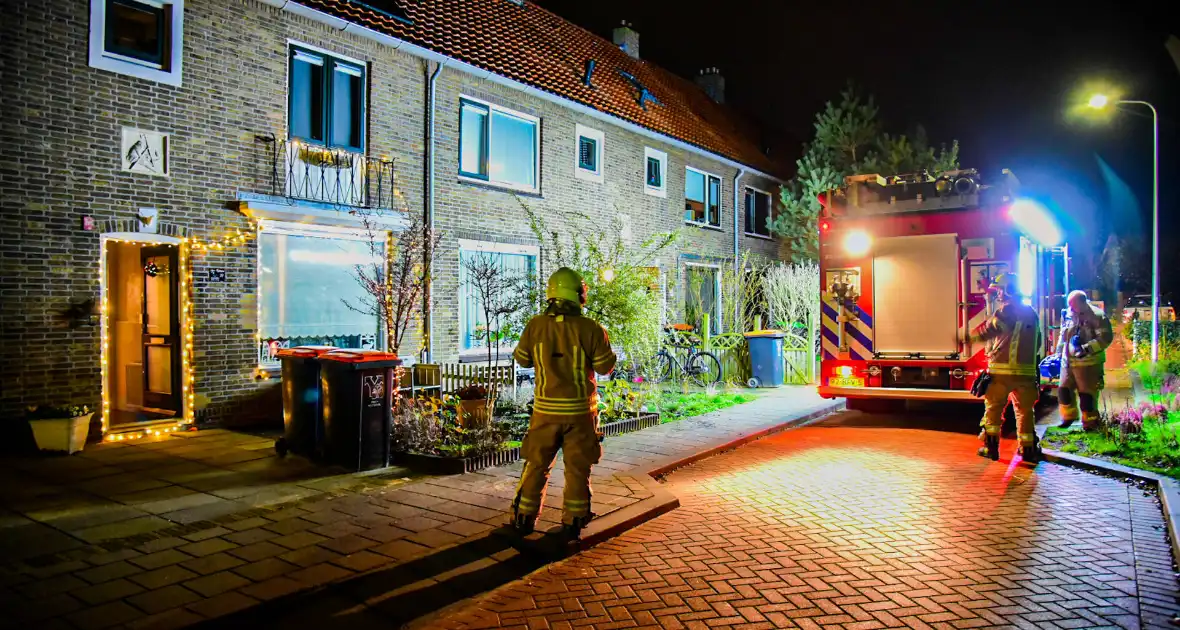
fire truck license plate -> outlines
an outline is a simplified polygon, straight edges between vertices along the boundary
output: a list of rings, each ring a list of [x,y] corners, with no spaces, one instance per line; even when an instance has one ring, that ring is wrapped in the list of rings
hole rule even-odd
[[[863,387],[865,381],[861,378],[853,377],[831,377],[829,380],[829,386],[836,387]]]

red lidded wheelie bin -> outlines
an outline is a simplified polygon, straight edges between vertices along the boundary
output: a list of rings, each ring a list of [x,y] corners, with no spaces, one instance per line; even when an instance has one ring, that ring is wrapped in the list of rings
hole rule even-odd
[[[320,384],[320,364],[317,358],[324,353],[338,348],[331,346],[300,346],[293,348],[282,348],[277,350],[276,355],[281,364],[281,377],[284,435],[275,442],[276,451],[281,457],[290,452],[312,458],[319,458],[322,445],[322,417],[321,410],[322,394]]]
[[[403,364],[396,354],[376,350],[342,349],[320,355],[323,402],[324,454],[326,462],[357,471],[370,470],[388,466],[391,449],[391,412],[392,396],[398,386],[396,368]]]

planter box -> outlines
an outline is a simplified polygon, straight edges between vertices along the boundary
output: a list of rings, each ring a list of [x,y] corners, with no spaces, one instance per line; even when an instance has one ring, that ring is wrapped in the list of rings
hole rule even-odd
[[[512,463],[520,459],[520,447],[516,447],[485,455],[462,458],[414,453],[394,453],[393,460],[395,464],[405,466],[419,472],[448,475],[453,474],[463,474]]]
[[[653,413],[645,413],[635,417],[623,419],[600,425],[599,430],[607,437],[620,435],[660,425],[660,419],[659,414]]]
[[[64,451],[71,454],[82,450],[87,440],[90,428],[90,420],[94,413],[84,415],[71,418],[61,418],[28,420],[38,448],[43,451]]]

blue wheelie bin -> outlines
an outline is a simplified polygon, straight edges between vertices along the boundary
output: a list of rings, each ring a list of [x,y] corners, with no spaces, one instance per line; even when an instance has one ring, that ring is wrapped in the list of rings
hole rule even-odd
[[[332,346],[300,346],[280,349],[275,353],[281,364],[281,377],[284,435],[275,442],[275,449],[281,458],[289,452],[315,459],[319,457],[322,446],[322,395],[320,383],[320,364],[317,359],[322,353],[337,349]]]
[[[785,371],[783,353],[783,340],[786,333],[776,330],[764,330],[745,333],[749,349],[751,364],[751,378],[747,381],[747,385],[752,388],[765,387],[778,387],[782,385],[785,379]]]

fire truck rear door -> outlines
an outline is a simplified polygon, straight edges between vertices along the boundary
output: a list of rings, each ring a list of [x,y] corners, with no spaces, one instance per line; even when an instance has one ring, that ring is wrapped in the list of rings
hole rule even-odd
[[[877,239],[874,244],[873,277],[874,350],[884,355],[906,355],[920,353],[928,358],[942,358],[957,351],[959,277],[960,273],[958,237],[954,234],[936,234],[885,238]]]

